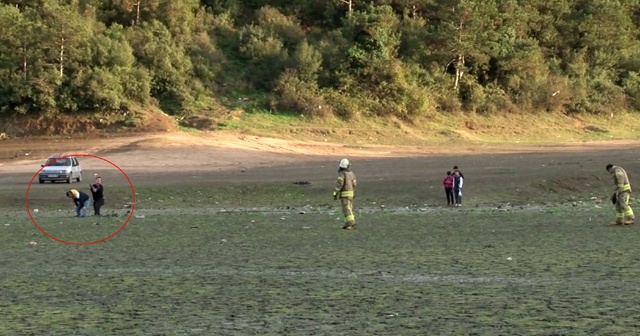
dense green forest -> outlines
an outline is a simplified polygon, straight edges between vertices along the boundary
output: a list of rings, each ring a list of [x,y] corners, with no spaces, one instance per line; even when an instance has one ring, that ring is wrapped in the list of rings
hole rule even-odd
[[[453,111],[532,113],[547,111],[567,113],[608,113],[613,110],[640,111],[640,0],[268,0],[0,0],[0,115],[123,111],[156,105],[169,114],[215,113],[225,100],[249,97],[265,110],[300,113],[306,116],[334,115],[345,118],[388,115],[406,119]]]

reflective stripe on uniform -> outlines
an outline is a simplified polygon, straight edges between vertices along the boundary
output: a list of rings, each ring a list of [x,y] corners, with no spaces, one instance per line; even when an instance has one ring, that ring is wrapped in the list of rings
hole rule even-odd
[[[631,191],[631,187],[630,184],[618,184],[618,191],[620,192],[627,191]]]
[[[354,191],[342,191],[340,194],[341,197],[351,197],[351,199],[354,195]]]

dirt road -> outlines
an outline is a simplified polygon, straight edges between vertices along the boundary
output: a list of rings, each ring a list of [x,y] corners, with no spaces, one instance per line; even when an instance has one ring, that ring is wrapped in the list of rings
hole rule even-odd
[[[105,157],[129,170],[144,170],[150,173],[155,172],[218,170],[233,168],[243,169],[268,165],[279,165],[295,162],[335,160],[344,157],[363,159],[394,158],[467,157],[509,154],[541,154],[577,156],[577,160],[582,161],[595,158],[593,153],[601,152],[603,156],[614,160],[619,155],[622,159],[627,151],[633,151],[640,148],[640,142],[623,141],[557,144],[553,145],[529,145],[453,144],[449,147],[353,146],[344,144],[313,142],[291,141],[229,133],[213,133],[205,135],[174,134],[176,133],[83,138],[16,139],[0,141],[0,171],[12,173],[33,171],[48,156],[56,154],[90,154]]]

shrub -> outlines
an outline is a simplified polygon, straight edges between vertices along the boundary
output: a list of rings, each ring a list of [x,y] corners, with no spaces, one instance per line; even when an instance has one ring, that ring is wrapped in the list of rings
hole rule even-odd
[[[306,117],[323,117],[332,114],[332,108],[326,104],[324,99],[315,84],[301,80],[297,71],[293,69],[288,69],[282,73],[277,83],[274,92],[276,96],[276,107],[281,110],[290,110],[299,112]]]

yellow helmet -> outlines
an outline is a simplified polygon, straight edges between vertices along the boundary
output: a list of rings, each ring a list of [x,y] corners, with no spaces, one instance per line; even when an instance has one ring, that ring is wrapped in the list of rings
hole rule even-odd
[[[346,159],[342,159],[339,164],[339,167],[342,168],[346,169],[347,168],[351,165],[350,164],[349,160],[345,158]]]

